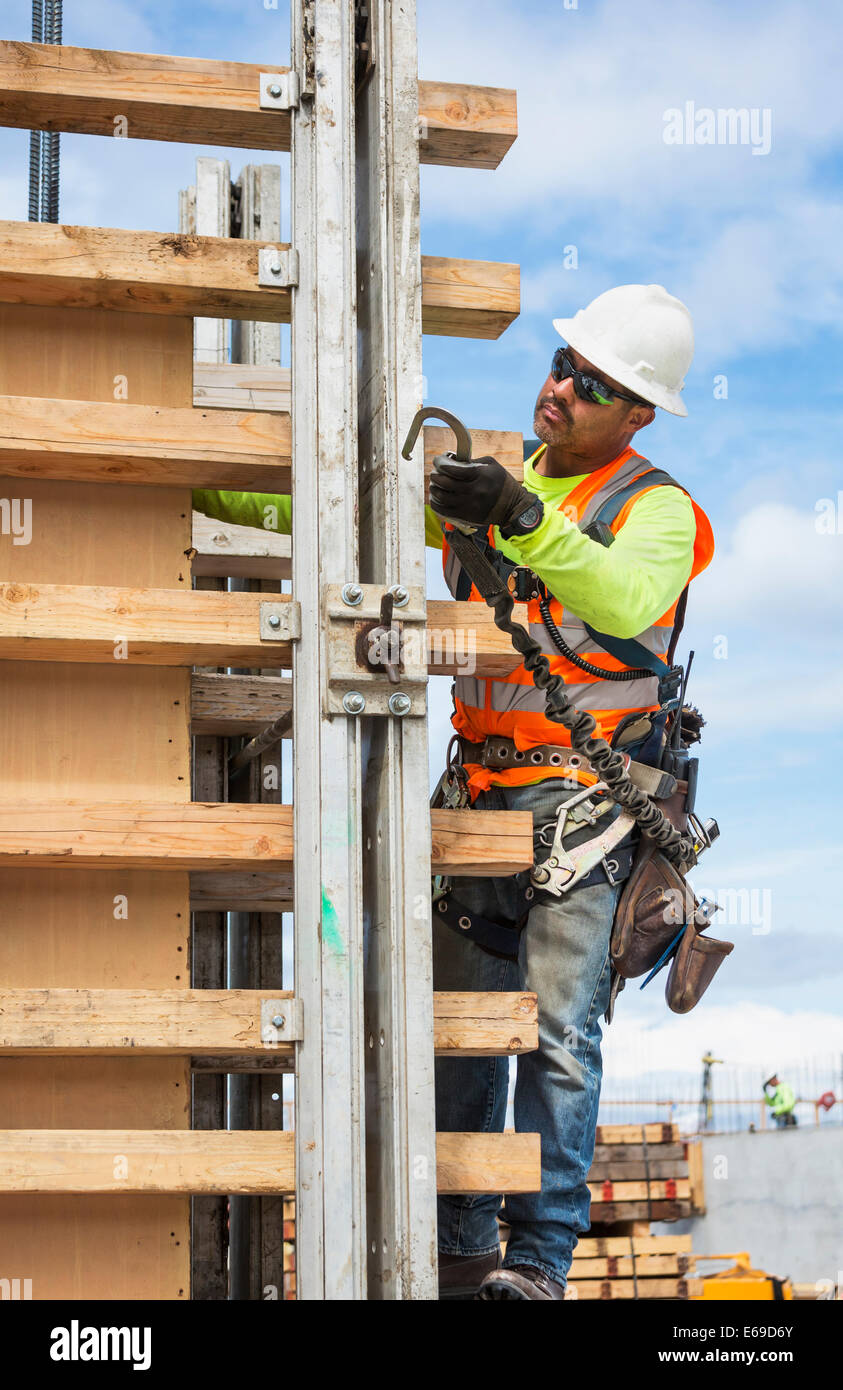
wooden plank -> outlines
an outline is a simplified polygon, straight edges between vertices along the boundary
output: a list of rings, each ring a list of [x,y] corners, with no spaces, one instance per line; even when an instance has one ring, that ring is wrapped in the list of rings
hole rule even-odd
[[[646,1152],[643,1144],[612,1144],[594,1145],[594,1163],[610,1161],[616,1165],[644,1161],[646,1157],[651,1160],[668,1161],[683,1160],[686,1154],[685,1145],[680,1142],[675,1143],[660,1143],[656,1152],[648,1145]]]
[[[194,576],[221,576],[272,580],[276,589],[281,580],[291,578],[291,536],[254,527],[223,523],[194,511],[192,521],[192,572]]]
[[[503,1134],[485,1133],[438,1133],[436,1142],[437,1162],[437,1192],[442,1193],[472,1194],[539,1191],[541,1183],[540,1150],[540,1136],[536,1134],[508,1132]]]
[[[0,302],[79,308],[97,308],[158,314],[230,318],[245,317],[272,322],[290,322],[291,289],[258,285],[258,252],[268,243],[117,228],[81,227],[58,224],[1,221],[0,230]],[[479,281],[489,277],[468,269],[466,273],[480,295]],[[287,245],[269,243],[281,252]]]
[[[131,1194],[161,1193],[180,1194],[275,1194],[294,1191],[295,1135],[290,1131],[199,1131],[90,1129],[12,1130],[0,1130],[0,1193]],[[438,1192],[485,1193],[536,1191],[540,1186],[540,1135],[451,1133],[437,1135],[437,1188]]]
[[[517,136],[517,106],[515,90],[431,82],[419,80],[420,162],[429,164],[468,166],[489,169],[496,168]]]
[[[73,800],[37,803],[24,801],[0,806],[0,868],[133,868],[232,872],[267,864],[289,873],[292,863],[292,807],[235,803],[86,802]],[[431,860],[435,873],[505,875],[521,872],[533,862],[531,813],[464,809],[433,811]]]
[[[493,876],[511,875],[530,867],[534,860],[532,817],[530,812],[456,810],[434,809],[431,813],[432,840],[431,869],[434,874]]]
[[[290,641],[263,641],[259,635],[260,607],[265,598],[278,605],[280,613],[290,613],[291,596],[190,590],[144,589],[9,582],[0,584],[0,658],[8,660],[171,666],[203,665],[288,666],[292,663]]]
[[[285,873],[265,873],[245,872],[241,873],[193,872],[190,876],[190,902],[192,911],[207,912],[244,911],[249,912],[285,912],[293,910],[292,874],[290,870]]]
[[[497,339],[520,313],[520,272],[518,264],[472,261],[442,257],[422,256],[422,332],[438,335],[491,339]]]
[[[234,676],[194,671],[191,677],[191,727],[194,734],[228,736],[255,734],[292,708],[292,681],[291,677]]]
[[[615,1279],[636,1276],[640,1279],[666,1275],[685,1276],[692,1267],[692,1257],[682,1254],[621,1256],[598,1258],[578,1258],[575,1254],[570,1271],[570,1281],[577,1282],[582,1279]]]
[[[121,1055],[130,1050],[133,1056],[155,1055],[204,1055],[222,1051],[242,1055],[291,1053],[294,1042],[265,1043],[261,1041],[261,1005],[265,999],[293,999],[290,991],[203,989],[137,990],[67,989],[0,989],[0,1049],[4,1054],[71,1055]]]
[[[492,456],[515,477],[520,481],[523,477],[524,468],[523,447],[523,435],[519,432],[482,429],[471,429],[470,433],[472,444],[472,457]],[[423,429],[425,476],[426,487],[429,482],[433,467],[433,461],[436,455],[454,449],[454,433],[446,427],[426,425]]]
[[[579,1280],[569,1282],[565,1299],[585,1301],[595,1300],[642,1299],[683,1299],[702,1297],[703,1280],[698,1278],[655,1278],[639,1280],[637,1284],[631,1279]]]
[[[639,1202],[647,1199],[654,1200],[680,1200],[689,1199],[691,1194],[690,1183],[687,1177],[677,1179],[653,1180],[649,1182],[636,1180],[599,1183],[589,1182],[589,1188],[593,1201],[597,1203],[618,1203]]]
[[[463,993],[434,991],[434,1047],[436,1055],[485,1056],[513,1055],[535,1050],[538,1046],[538,1016],[536,995],[531,993],[497,992],[477,992]]]
[[[111,1129],[71,1129],[29,1130],[0,1130],[0,1193],[131,1194],[198,1194],[273,1193],[294,1191],[294,1134],[268,1131],[195,1131]]]
[[[0,124],[15,127],[180,142],[262,150],[290,150],[290,111],[259,109],[261,65],[153,54],[144,54],[5,41],[0,44]],[[516,98],[513,90],[422,81],[419,86],[420,161],[428,163],[495,168],[517,136]],[[275,74],[288,69],[269,64]]]
[[[603,1226],[622,1226],[630,1222],[672,1221],[689,1217],[692,1213],[690,1200],[665,1200],[611,1202],[592,1201],[590,1212],[591,1228]]]
[[[68,400],[0,395],[0,475],[91,482],[289,492],[290,468],[290,416],[232,410],[211,412],[204,409]]]
[[[698,1139],[687,1144],[687,1158],[691,1192],[692,1207],[695,1213],[704,1214],[706,1209],[703,1150],[701,1141]]]
[[[508,636],[496,627],[492,610],[482,603],[459,603],[449,600],[428,600],[427,607],[428,670],[430,675],[472,674],[480,678],[493,678],[510,674],[520,662]],[[524,624],[528,623],[527,604],[515,604],[511,620]]]
[[[588,1176],[592,1183],[611,1181],[616,1182],[645,1179],[677,1179],[690,1177],[687,1159],[663,1160],[659,1158],[651,1158],[648,1163],[643,1160],[618,1163],[613,1160],[605,1160],[592,1163]]]
[[[189,674],[186,670],[17,662],[0,666],[6,748],[3,759],[2,800],[109,797],[178,802],[190,797]],[[0,978],[8,988],[179,988],[188,984],[188,875],[119,869],[66,875],[51,868],[23,868],[0,871]],[[184,1196],[13,1196],[0,1198],[0,1268],[31,1275],[35,1299],[187,1299],[190,1293],[189,1202]],[[4,304],[0,306],[0,375],[4,392],[18,396],[113,404],[118,384],[133,405],[190,409],[192,386],[192,323],[191,318]],[[179,589],[190,581],[184,553],[190,543],[190,489],[147,487],[128,491],[122,486],[5,478],[2,495],[31,497],[35,522],[30,545],[7,548],[2,577],[24,585],[33,582]],[[178,1131],[189,1125],[189,1058],[0,1058],[0,1112],[7,1127],[19,1129],[130,1127]]]
[[[514,1055],[536,1049],[538,1045],[537,998],[531,994],[477,992],[466,994],[434,992],[434,1051],[437,1056],[485,1056]],[[284,1072],[292,1069],[292,1058],[282,1047],[271,1054],[244,1057],[236,1054],[194,1057],[191,1062],[194,1072],[228,1072],[234,1071]]]
[[[258,285],[258,253],[267,245],[280,252],[288,249],[286,244],[114,228],[91,228],[59,224],[0,221],[0,302],[134,311],[145,313],[256,320],[277,323],[290,321],[291,289]],[[422,256],[422,329],[429,334],[496,339],[520,312],[520,268],[515,264]]]
[[[692,1252],[692,1236],[688,1234],[653,1236],[648,1234],[635,1236],[609,1236],[580,1239],[574,1251],[574,1259],[615,1258],[627,1256],[634,1252],[638,1256],[648,1256],[682,1254],[687,1255]]]
[[[245,411],[271,411],[291,413],[291,368],[269,367],[236,362],[211,364],[197,362],[194,366],[193,391],[194,406],[210,409],[231,409]]]
[[[27,989],[0,989],[0,1051],[5,1055],[122,1055],[193,1055],[193,1071],[228,1070],[229,1064],[238,1063],[236,1070],[291,1070],[293,1042],[263,1043],[260,1036],[261,1003],[265,999],[291,999],[291,991],[260,989],[107,990],[31,988]],[[437,1055],[486,1056],[515,1055],[538,1048],[537,996],[525,993],[438,993],[434,994],[434,1047]]]
[[[293,601],[288,594],[121,588],[29,582],[0,582],[0,660],[67,662],[115,665],[290,667],[292,646],[288,640],[269,641],[259,638],[260,605],[264,602],[278,603],[282,617]],[[510,674],[519,660],[507,635],[496,627],[491,610],[480,604],[436,600],[427,604],[428,667],[430,675],[453,675],[470,670],[480,678]],[[514,620],[526,622],[526,604],[514,609]]]
[[[679,1129],[677,1124],[655,1123],[647,1123],[646,1125],[628,1124],[598,1125],[596,1132],[596,1144],[633,1144],[642,1142],[642,1131],[648,1145],[664,1143],[675,1143],[679,1141]]]

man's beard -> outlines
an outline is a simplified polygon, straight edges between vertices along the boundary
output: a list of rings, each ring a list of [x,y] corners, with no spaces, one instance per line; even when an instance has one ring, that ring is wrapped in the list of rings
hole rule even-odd
[[[555,402],[548,402],[546,398],[540,398],[535,408],[533,425],[535,437],[541,442],[552,447],[565,444],[569,441],[571,423],[569,418],[565,413]],[[544,403],[552,404],[556,410],[560,410],[562,417],[559,421],[551,422],[541,413]]]

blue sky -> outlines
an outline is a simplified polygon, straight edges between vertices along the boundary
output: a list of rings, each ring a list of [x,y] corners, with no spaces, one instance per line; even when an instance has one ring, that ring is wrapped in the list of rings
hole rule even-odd
[[[843,478],[837,442],[843,395],[840,353],[843,223],[839,79],[843,29],[836,4],[747,3],[581,0],[577,4],[419,1],[420,76],[518,89],[519,139],[497,171],[422,168],[422,247],[426,253],[518,262],[522,270],[522,317],[496,342],[425,338],[426,402],[448,406],[474,427],[531,430],[532,405],[557,340],[550,323],[616,283],[658,281],[687,302],[696,320],[697,353],[686,390],[687,421],[663,415],[636,440],[640,450],[687,485],[713,518],[718,548],[713,568],[694,587],[683,647],[697,650],[690,696],[707,716],[699,808],[718,817],[723,834],[696,874],[700,888],[738,904],[743,890],[763,928],[741,917],[713,930],[738,943],[703,1004],[684,1020],[668,1015],[657,983],[643,995],[628,989],[607,1040],[608,1065],[619,1075],[668,1066],[692,1071],[709,1045],[736,1065],[784,1069],[789,1058],[842,1053],[840,916],[841,822],[836,777],[841,761],[843,548]],[[200,6],[173,6],[162,0],[68,0],[64,41],[81,45],[284,64],[289,51],[287,9],[267,10],[262,0],[207,0]],[[176,227],[177,190],[192,181],[195,153],[230,156],[234,177],[250,153],[63,136],[62,221],[167,230]],[[667,145],[664,112],[690,101],[699,107],[769,110],[771,151],[756,156],[748,145]],[[0,130],[0,217],[26,217],[26,133]],[[29,37],[30,0],[5,0],[2,37]],[[433,749],[445,749],[448,684],[437,680],[431,699]],[[839,502],[834,535],[817,531],[816,506],[823,497]],[[727,377],[727,399],[715,399],[714,377]],[[577,269],[565,269],[564,249],[576,246]],[[445,592],[432,566],[431,593]]]

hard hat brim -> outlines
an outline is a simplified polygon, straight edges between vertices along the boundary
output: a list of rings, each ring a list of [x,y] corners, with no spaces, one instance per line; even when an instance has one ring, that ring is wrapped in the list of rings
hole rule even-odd
[[[655,383],[642,383],[627,363],[598,344],[591,341],[574,319],[553,319],[553,327],[564,341],[599,369],[632,393],[667,412],[680,417],[687,417],[688,411],[678,392],[674,392]]]

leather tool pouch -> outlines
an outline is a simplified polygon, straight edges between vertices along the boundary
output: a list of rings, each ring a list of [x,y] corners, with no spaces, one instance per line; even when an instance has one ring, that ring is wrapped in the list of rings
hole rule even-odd
[[[624,979],[635,978],[652,970],[675,942],[666,988],[666,1001],[673,1012],[686,1013],[699,1001],[724,958],[733,950],[733,944],[702,935],[708,920],[687,881],[650,840],[642,837],[630,874],[618,901],[611,939],[611,959],[615,972]],[[687,784],[680,782],[675,796],[664,804],[664,812],[678,828],[684,829]]]

